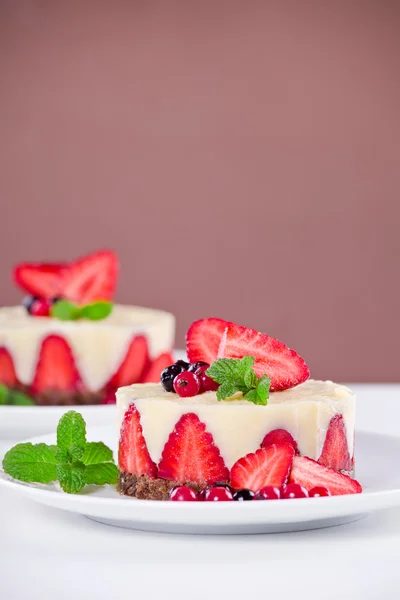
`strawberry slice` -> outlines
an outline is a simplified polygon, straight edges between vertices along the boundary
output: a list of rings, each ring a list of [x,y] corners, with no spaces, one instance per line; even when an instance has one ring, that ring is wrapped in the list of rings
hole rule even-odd
[[[272,486],[281,487],[287,482],[294,455],[294,447],[290,444],[285,443],[281,444],[275,444],[266,448],[262,448],[241,458],[232,466],[230,476],[230,485],[236,489],[249,489],[256,492],[265,486]]]
[[[65,339],[57,335],[49,335],[43,340],[40,351],[34,379],[32,386],[32,390],[35,394],[46,390],[79,391],[82,387],[81,379],[76,367],[71,349]]]
[[[155,464],[151,459],[143,433],[140,421],[140,414],[135,405],[132,403],[125,413],[121,429],[118,456],[118,460],[119,468],[125,472],[139,476],[146,475],[152,478],[157,478],[157,468]]]
[[[261,448],[265,448],[275,444],[280,445],[278,444],[283,444],[287,443],[292,445],[295,452],[297,455],[299,452],[297,443],[289,432],[283,429],[275,429],[266,434],[261,444]]]
[[[130,385],[141,381],[144,373],[149,367],[150,360],[149,358],[147,338],[142,335],[134,337],[134,338],[131,342],[126,355],[118,370],[113,376],[107,386],[108,389],[116,389],[120,387]]]
[[[173,364],[174,360],[172,356],[169,352],[165,352],[158,356],[151,364],[143,379],[143,383],[160,383],[160,378],[161,372],[167,367]]]
[[[231,323],[217,318],[200,319],[193,323],[188,330],[186,338],[187,346],[187,354],[190,362],[194,363],[198,361],[204,361],[210,364],[216,360],[222,336],[226,328]]]
[[[336,414],[331,420],[327,431],[321,455],[318,460],[319,463],[327,467],[332,468],[337,471],[352,471],[352,462],[348,448],[345,424],[342,414]]]
[[[218,482],[227,481],[229,477],[229,471],[226,467],[219,450],[214,443],[213,437],[206,429],[205,424],[201,422],[195,413],[186,413],[180,418],[165,445],[159,465],[159,477],[179,482],[191,482],[201,484],[210,484]]]
[[[222,337],[218,351],[218,357],[242,358],[247,355],[255,357],[254,370],[259,377],[267,373],[271,380],[270,391],[276,391],[285,390],[306,381],[310,374],[309,369],[304,360],[294,351],[278,340],[267,335],[260,333],[253,329],[229,323]]]
[[[118,260],[116,254],[110,251],[98,251],[78,260],[70,265],[66,272],[62,287],[61,294],[64,298],[81,305],[87,304],[99,300],[110,300],[114,297],[118,272]]]
[[[65,264],[25,263],[16,266],[14,270],[14,279],[18,286],[30,294],[42,298],[52,298],[60,296],[67,267]]]
[[[13,360],[10,354],[3,346],[0,350],[0,383],[1,383],[10,388],[14,387],[18,382],[14,365]]]
[[[339,473],[332,469],[324,466],[313,460],[307,457],[295,456],[289,480],[290,483],[296,483],[301,485],[309,491],[313,488],[319,486],[327,488],[332,495],[340,495],[362,493],[362,486],[355,480],[346,475]]]

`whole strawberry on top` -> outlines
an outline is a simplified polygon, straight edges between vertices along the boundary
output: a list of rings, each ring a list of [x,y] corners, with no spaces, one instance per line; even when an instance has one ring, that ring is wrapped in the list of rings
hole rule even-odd
[[[109,250],[101,250],[67,263],[22,263],[14,268],[14,282],[26,293],[21,306],[0,308],[0,404],[22,404],[19,394],[23,393],[26,403],[72,405],[76,404],[115,403],[115,391],[120,386],[138,382],[157,381],[162,370],[171,363],[175,324],[174,316],[163,311],[113,304],[119,270],[119,262],[116,253]]]
[[[187,334],[187,361],[180,360],[163,369],[159,384],[137,384],[119,389],[117,393],[117,403],[121,429],[119,448],[119,488],[121,493],[139,498],[178,501],[236,501],[313,498],[362,492],[360,484],[349,477],[353,470],[355,396],[349,389],[329,381],[309,380],[309,370],[304,360],[280,341],[252,329],[219,319],[211,318],[193,322]]]

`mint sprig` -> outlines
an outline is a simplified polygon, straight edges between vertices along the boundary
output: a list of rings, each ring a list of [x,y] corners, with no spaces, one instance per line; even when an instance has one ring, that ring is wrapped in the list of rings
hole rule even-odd
[[[31,398],[22,392],[15,390],[9,388],[3,384],[0,384],[0,405],[30,406],[35,404]]]
[[[47,484],[57,480],[64,492],[76,494],[87,484],[99,485],[114,484],[118,481],[118,469],[114,463],[112,450],[102,442],[86,442],[86,424],[81,414],[74,411],[67,411],[59,421],[57,429],[57,445],[22,443],[18,444],[9,450],[4,457],[2,465],[5,472],[14,478],[26,482]]]
[[[253,369],[255,358],[251,356],[246,356],[241,359],[225,358],[218,359],[207,369],[206,374],[216,382],[220,384],[217,394],[217,400],[224,400],[231,397],[236,393],[240,391],[246,400],[258,405],[266,405],[269,397],[270,379],[266,374],[258,378]]]
[[[62,299],[57,301],[51,306],[50,313],[52,317],[65,321],[74,320],[85,318],[91,320],[101,320],[110,315],[113,309],[113,303],[106,301],[98,301],[82,306],[76,304],[67,300]]]

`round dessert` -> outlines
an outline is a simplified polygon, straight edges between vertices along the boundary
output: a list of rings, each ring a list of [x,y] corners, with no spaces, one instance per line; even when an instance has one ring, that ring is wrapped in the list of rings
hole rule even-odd
[[[112,301],[118,269],[118,262],[114,253],[102,250],[68,265],[19,265],[15,271],[16,280],[23,289],[30,294],[22,306],[0,308],[0,382],[2,390],[7,387],[8,403],[22,403],[21,398],[38,405],[73,405],[115,402],[115,392],[118,387],[135,383],[159,381],[160,374],[173,360],[171,354],[173,348],[175,329],[175,317],[168,312],[133,306],[114,305]]]
[[[235,500],[268,499],[270,488],[277,489],[280,498],[306,497],[315,488],[323,488],[327,493],[311,493],[313,497],[361,492],[361,486],[349,476],[353,473],[354,455],[355,396],[347,387],[328,381],[310,380],[308,367],[302,358],[279,341],[253,330],[215,319],[205,319],[192,325],[188,333],[187,346],[190,364],[180,361],[166,368],[161,376],[161,383],[133,385],[119,389],[117,393],[118,424],[120,428],[119,457],[119,489],[121,493],[142,499],[183,500],[195,496],[179,488],[188,487],[195,491],[198,499]],[[215,485],[229,488],[232,494],[219,489],[210,493],[203,491]]]

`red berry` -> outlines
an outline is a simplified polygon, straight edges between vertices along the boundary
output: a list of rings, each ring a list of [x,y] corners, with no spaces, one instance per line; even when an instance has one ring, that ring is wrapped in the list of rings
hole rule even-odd
[[[219,387],[219,384],[205,374],[206,371],[209,367],[209,365],[203,365],[198,368],[195,372],[198,377],[200,381],[201,392],[213,391],[217,391]]]
[[[233,495],[231,491],[228,487],[222,486],[213,486],[213,487],[205,489],[202,496],[204,501],[233,501]]]
[[[259,490],[256,494],[255,499],[258,500],[276,500],[281,498],[281,492],[279,488],[274,486],[265,486]]]
[[[322,497],[331,496],[331,495],[330,491],[326,488],[321,486],[317,486],[313,488],[308,492],[309,497]]]
[[[177,486],[170,491],[169,498],[172,501],[197,501],[199,498],[197,492],[193,488],[186,486]]]
[[[46,317],[50,315],[50,308],[52,303],[49,299],[41,298],[36,298],[32,303],[30,307],[29,312],[32,316],[41,317]]]
[[[290,483],[282,489],[282,498],[285,499],[308,498],[308,494],[307,490],[302,486],[294,483]]]
[[[110,391],[108,392],[107,392],[102,401],[102,404],[105,405],[112,405],[116,404],[116,400],[115,391]]]
[[[188,371],[184,371],[176,376],[173,382],[173,386],[176,393],[181,397],[191,397],[197,395],[200,391],[200,380],[196,374]]]

